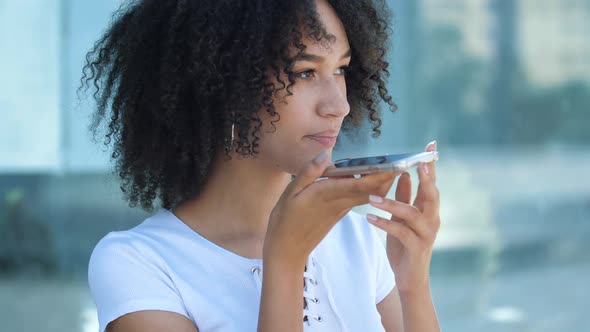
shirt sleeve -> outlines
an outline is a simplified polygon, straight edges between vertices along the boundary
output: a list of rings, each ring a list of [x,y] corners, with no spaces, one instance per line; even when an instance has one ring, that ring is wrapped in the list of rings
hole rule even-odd
[[[89,260],[88,273],[89,287],[97,309],[99,324],[99,332],[104,332],[110,322],[125,314],[145,310],[160,310],[169,311],[181,314],[189,318],[179,294],[159,258],[150,248],[142,246],[125,235],[118,232],[111,232],[101,239],[94,249]]]
[[[371,226],[373,251],[375,259],[376,273],[376,305],[380,302],[392,291],[395,286],[395,276],[388,259],[385,246],[378,233],[378,231]]]

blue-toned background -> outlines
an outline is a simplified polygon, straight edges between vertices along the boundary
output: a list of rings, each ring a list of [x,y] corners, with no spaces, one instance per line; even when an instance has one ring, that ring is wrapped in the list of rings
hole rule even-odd
[[[390,90],[400,108],[396,114],[384,113],[383,135],[377,140],[366,138],[347,143],[334,158],[385,153],[419,152],[432,139],[437,139],[441,158],[437,163],[442,225],[432,261],[432,290],[443,331],[590,331],[590,240],[590,9],[590,0],[390,0],[395,13]],[[75,94],[85,54],[106,27],[119,0],[0,0],[0,319],[2,331],[86,332],[97,331],[96,312],[86,284],[86,263],[93,247],[108,231],[129,228],[141,221],[147,213],[126,207],[103,146],[92,143],[86,129],[92,104],[89,100],[78,102]],[[365,213],[370,207],[362,206],[356,209]]]

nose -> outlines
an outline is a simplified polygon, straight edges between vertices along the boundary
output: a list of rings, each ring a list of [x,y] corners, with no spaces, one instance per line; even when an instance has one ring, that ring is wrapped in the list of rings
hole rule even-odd
[[[319,95],[317,110],[318,114],[323,117],[337,117],[344,118],[350,111],[350,106],[347,99],[346,91],[346,87],[344,83],[333,80],[329,80],[324,82],[321,87],[317,92]]]

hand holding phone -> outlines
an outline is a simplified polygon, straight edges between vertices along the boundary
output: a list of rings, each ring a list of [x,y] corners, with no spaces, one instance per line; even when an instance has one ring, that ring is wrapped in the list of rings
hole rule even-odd
[[[327,167],[321,177],[346,176],[368,174],[387,171],[401,174],[405,171],[422,163],[426,163],[438,160],[438,151],[430,151],[428,152],[399,154],[376,156],[360,158],[349,158],[337,160],[333,165]]]

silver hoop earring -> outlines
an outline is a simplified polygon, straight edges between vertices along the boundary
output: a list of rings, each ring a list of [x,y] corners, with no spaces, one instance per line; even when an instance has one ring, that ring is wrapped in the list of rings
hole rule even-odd
[[[234,142],[235,133],[234,135],[235,124],[233,123],[232,123],[231,128],[231,133],[228,139],[228,136],[225,137],[225,142],[224,146],[226,153],[229,153],[233,150]]]

